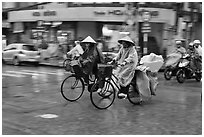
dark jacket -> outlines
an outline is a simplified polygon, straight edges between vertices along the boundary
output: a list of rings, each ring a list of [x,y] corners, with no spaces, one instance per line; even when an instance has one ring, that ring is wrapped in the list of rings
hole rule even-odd
[[[95,46],[91,46],[89,49],[85,50],[81,57],[79,59],[82,64],[82,68],[84,73],[87,74],[93,74],[97,75],[97,64],[100,63],[104,63],[105,60],[103,55],[101,51],[94,45]]]

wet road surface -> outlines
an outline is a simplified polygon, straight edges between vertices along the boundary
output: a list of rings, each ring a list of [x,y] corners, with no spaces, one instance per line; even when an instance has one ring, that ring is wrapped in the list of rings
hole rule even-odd
[[[70,74],[66,72],[62,69],[46,67],[22,66],[15,67],[11,65],[4,65],[2,68],[2,134],[5,135],[82,135],[161,135],[197,135],[202,133],[202,103],[201,98],[202,86],[201,82],[196,82],[194,79],[190,80],[186,80],[184,84],[180,84],[174,79],[168,81],[164,80],[163,73],[159,73],[159,85],[156,92],[157,95],[149,102],[145,103],[142,105],[133,105],[126,100],[116,99],[113,105],[106,110],[99,110],[92,105],[90,99],[89,94],[86,90],[81,98],[76,102],[68,102],[60,95],[60,85],[64,78]],[[49,118],[43,117],[46,113],[57,117]]]

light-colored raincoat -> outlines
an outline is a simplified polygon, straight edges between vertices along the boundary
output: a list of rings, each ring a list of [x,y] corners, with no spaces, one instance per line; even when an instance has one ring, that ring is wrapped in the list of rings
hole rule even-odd
[[[186,53],[186,49],[182,47],[178,48],[176,48],[174,52],[168,55],[167,56],[166,62],[165,64],[166,68],[168,66],[174,66],[172,67],[176,66],[180,59],[181,59],[182,55]]]
[[[118,81],[121,86],[125,87],[129,84],[130,84],[131,81],[134,76],[135,72],[135,69],[137,65],[138,61],[138,57],[137,52],[134,46],[130,46],[130,47],[126,49],[122,47],[119,52],[115,59],[120,64],[124,62],[128,62],[127,63],[126,65],[122,67],[118,67],[116,71],[116,73],[115,73],[119,80],[120,81]]]
[[[161,55],[157,55],[153,53],[149,54],[151,55],[146,55],[141,58],[140,64],[144,64],[139,66],[138,66],[134,69],[134,73],[135,77],[132,78],[131,77],[131,82],[135,82],[137,90],[138,90],[143,100],[149,99],[151,96],[151,91],[154,92],[155,92],[158,84],[157,77],[157,73],[163,64],[163,60],[164,61]],[[117,80],[113,77],[112,77],[114,81],[118,84],[119,84]],[[115,88],[114,86],[115,90],[117,90],[116,86]],[[148,72],[145,71],[148,70]],[[131,74],[133,74],[132,72]],[[130,76],[132,77],[132,75]]]
[[[161,55],[157,55],[153,53],[152,53],[149,55],[143,56],[141,59],[140,64],[143,64],[139,66],[138,66],[135,72],[135,80],[138,90],[139,91],[141,95],[143,100],[148,99],[150,96],[151,98],[151,92],[155,92],[157,87],[158,83],[157,73],[162,66],[164,62],[162,61],[164,61]],[[146,67],[148,71],[149,72],[144,72],[142,68],[145,67]]]

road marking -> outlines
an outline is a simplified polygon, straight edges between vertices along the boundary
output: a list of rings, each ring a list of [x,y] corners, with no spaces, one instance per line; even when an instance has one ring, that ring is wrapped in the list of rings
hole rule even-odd
[[[16,74],[3,73],[2,72],[2,76],[17,77],[26,77],[24,75]]]
[[[39,90],[35,90],[36,91],[33,91],[37,93],[41,91]]]
[[[45,114],[41,115],[34,116],[36,117],[47,118],[57,118],[58,116],[59,115],[51,114]]]
[[[33,73],[29,73],[18,71],[5,71],[9,73],[14,73],[27,75],[31,75],[38,76],[40,74]]]

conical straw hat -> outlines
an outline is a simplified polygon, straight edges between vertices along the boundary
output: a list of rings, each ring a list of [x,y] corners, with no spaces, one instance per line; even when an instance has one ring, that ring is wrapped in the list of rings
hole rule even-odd
[[[92,43],[96,44],[96,43],[89,35],[88,37],[84,39],[81,43]]]
[[[129,36],[126,36],[126,37],[119,39],[118,42],[121,43],[123,41],[129,42],[133,45],[136,45],[134,43]]]

